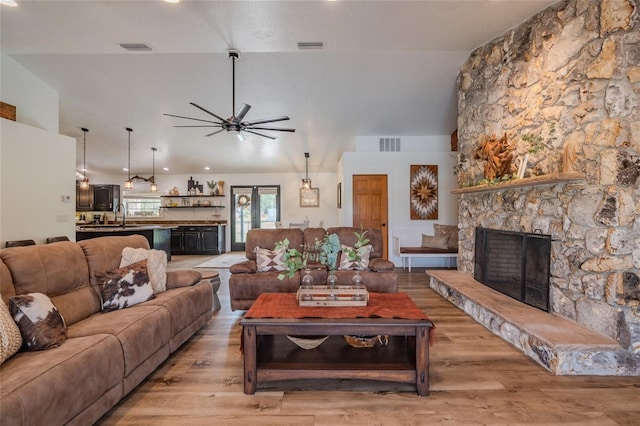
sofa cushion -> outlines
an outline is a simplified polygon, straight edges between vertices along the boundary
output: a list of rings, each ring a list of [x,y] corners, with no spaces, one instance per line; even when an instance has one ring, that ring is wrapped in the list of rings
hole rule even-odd
[[[115,337],[103,333],[86,337],[69,339],[60,347],[49,350],[44,354],[40,352],[20,352],[0,366],[0,374],[2,381],[0,388],[0,411],[3,424],[43,425],[58,425],[67,424],[78,415],[109,391],[115,387],[120,390],[118,396],[122,398],[122,387],[121,382],[124,375],[123,353],[119,343]]]
[[[95,286],[95,273],[114,270],[120,267],[121,256],[124,248],[127,247],[148,249],[150,248],[148,240],[143,235],[131,235],[129,236],[109,236],[90,239],[79,241],[77,244],[84,253],[90,271],[92,282]]]
[[[22,337],[19,329],[12,317],[7,306],[4,301],[0,299],[0,364],[1,364],[15,354],[22,347]]]
[[[435,236],[447,237],[447,246],[445,248],[458,250],[458,227],[455,225],[448,225],[434,224],[434,232]]]
[[[421,247],[425,247],[443,249],[448,249],[448,244],[449,236],[433,236],[422,234]]]
[[[103,311],[111,311],[130,307],[148,300],[154,297],[153,290],[147,270],[147,259],[135,263],[115,270],[102,273],[96,273],[96,279],[101,289],[103,300]]]
[[[66,340],[67,334],[67,328],[63,319],[54,305],[48,297],[41,293],[31,293],[15,296],[10,299],[9,306],[11,314],[17,324],[26,348],[34,351],[50,349],[60,346]]]
[[[275,244],[280,241],[287,239],[289,240],[289,247],[302,251],[303,241],[303,231],[298,228],[263,229],[256,228],[255,229],[251,229],[247,232],[245,246],[245,256],[250,260],[256,260],[256,248],[260,247],[268,249],[275,249]]]
[[[281,249],[271,250],[257,247],[256,254],[256,263],[258,272],[284,271],[288,269],[286,264],[284,262],[284,257],[286,253],[285,248]]]
[[[386,259],[378,258],[374,259],[370,259],[369,266],[369,270],[374,272],[387,271],[393,271],[395,267],[394,263]]]
[[[166,274],[167,260],[167,256],[165,252],[161,250],[125,247],[122,252],[122,258],[119,266],[120,268],[137,262],[144,259],[147,259],[147,270],[153,290],[154,294],[157,294],[166,290],[166,282],[167,278]]]
[[[235,264],[231,266],[229,270],[231,274],[238,274],[240,273],[253,274],[257,272],[257,265],[255,260],[246,260],[248,261],[243,261]]]
[[[169,312],[165,308],[158,306],[154,306],[144,303],[133,308],[114,311],[97,313],[86,319],[69,327],[68,332],[69,338],[88,336],[99,334],[110,334],[116,337],[120,342],[124,356],[125,376],[133,371],[162,347],[169,344],[171,333],[171,321]]]
[[[89,270],[83,251],[79,245],[73,242],[60,242],[55,244],[44,244],[11,248],[0,250],[0,256],[10,272],[15,289],[15,294],[42,293],[48,296],[57,308],[68,326],[93,314],[100,311],[101,307],[99,292],[90,286]]]
[[[166,288],[167,290],[176,288],[192,286],[193,285],[200,281],[202,277],[202,273],[194,270],[179,270],[177,271],[172,271],[166,274],[167,276],[166,280],[167,280]]]

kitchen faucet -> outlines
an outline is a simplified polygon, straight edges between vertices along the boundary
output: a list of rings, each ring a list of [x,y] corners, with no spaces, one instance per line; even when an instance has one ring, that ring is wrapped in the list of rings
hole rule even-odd
[[[121,208],[122,214],[122,226],[123,228],[126,227],[126,210],[124,204],[121,203],[116,206],[115,216],[115,220],[117,223],[117,213]]]

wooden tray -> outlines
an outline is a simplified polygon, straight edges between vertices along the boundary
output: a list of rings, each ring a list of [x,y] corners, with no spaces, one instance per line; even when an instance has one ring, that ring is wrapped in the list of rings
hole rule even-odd
[[[299,289],[297,292],[297,299],[300,306],[343,307],[367,306],[369,297],[368,291],[364,288],[356,288],[349,286],[342,286],[332,289],[326,286],[315,286],[311,289]]]

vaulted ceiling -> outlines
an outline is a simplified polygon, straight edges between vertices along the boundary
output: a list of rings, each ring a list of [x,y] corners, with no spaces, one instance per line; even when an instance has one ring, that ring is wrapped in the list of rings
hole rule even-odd
[[[312,171],[335,171],[341,152],[354,150],[354,136],[409,136],[450,134],[456,127],[456,76],[471,51],[550,5],[556,0],[334,1],[182,1],[173,5],[160,0],[130,1],[19,1],[18,7],[0,6],[0,50],[59,92],[60,133],[77,138],[78,166],[82,165],[82,126],[87,128],[87,174],[121,174],[127,163],[127,127],[131,127],[132,172],[143,174],[151,171],[151,147],[157,147],[156,173],[200,173],[205,165],[214,173],[258,173],[304,170],[304,152],[310,152],[309,166]],[[247,133],[243,142],[227,132],[204,138],[213,128],[173,128],[187,121],[162,115],[166,113],[211,119],[188,103],[194,102],[223,117],[232,116],[232,73],[227,48],[240,49],[242,55],[236,66],[236,110],[243,102],[252,105],[246,121],[288,114],[290,120],[272,125],[297,129],[295,133],[265,132],[278,137],[274,141]],[[121,48],[120,43],[145,43],[153,50],[135,53]],[[324,42],[324,49],[299,50],[297,42]]]

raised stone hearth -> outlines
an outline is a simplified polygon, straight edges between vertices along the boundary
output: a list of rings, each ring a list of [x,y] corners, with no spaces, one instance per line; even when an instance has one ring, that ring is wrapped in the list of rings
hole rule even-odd
[[[428,270],[431,288],[437,292],[495,334],[508,341],[545,368],[556,375],[607,375],[630,376],[638,375],[640,368],[640,357],[623,349],[615,340],[581,326],[574,322],[523,304],[476,281],[468,275],[460,272],[447,270]]]

